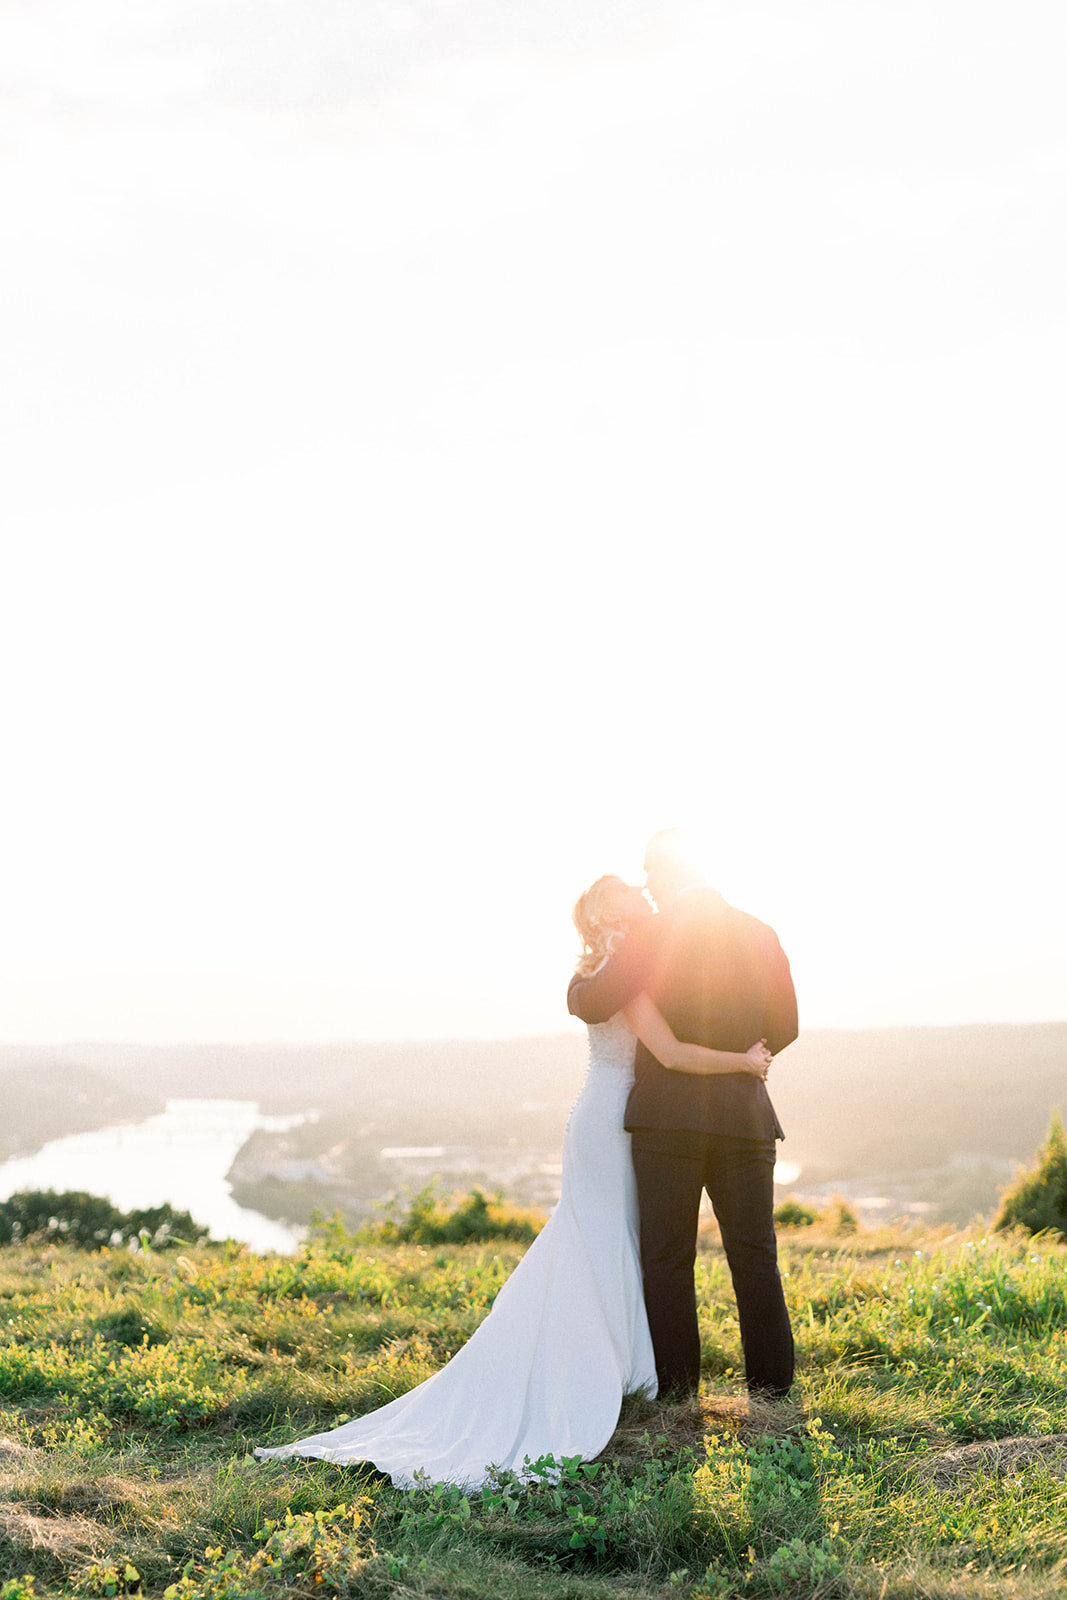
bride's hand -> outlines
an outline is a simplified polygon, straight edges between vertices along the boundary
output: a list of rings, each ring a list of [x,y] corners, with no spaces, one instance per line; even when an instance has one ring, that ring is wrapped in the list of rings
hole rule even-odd
[[[745,1070],[765,1081],[771,1064],[772,1058],[764,1040],[760,1040],[745,1053],[746,1059],[749,1064]]]

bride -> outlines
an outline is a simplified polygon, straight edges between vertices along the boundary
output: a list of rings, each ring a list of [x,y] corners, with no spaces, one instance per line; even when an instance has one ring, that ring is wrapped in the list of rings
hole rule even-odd
[[[257,1457],[295,1456],[374,1465],[402,1489],[415,1486],[416,1476],[478,1490],[493,1466],[518,1472],[541,1456],[593,1458],[605,1447],[616,1427],[623,1395],[632,1392],[656,1393],[656,1372],[642,1294],[635,1185],[623,1119],[638,1037],[666,1068],[691,1073],[751,1073],[765,1078],[771,1056],[761,1042],[742,1055],[679,1042],[647,995],[639,995],[622,1013],[589,1028],[589,1067],[564,1136],[560,1202],[498,1295],[489,1314],[453,1359],[425,1382],[366,1416],[284,1446],[256,1449]],[[598,879],[577,901],[573,918],[584,945],[579,971],[588,976],[599,967],[635,920],[653,915],[640,890],[611,875]]]

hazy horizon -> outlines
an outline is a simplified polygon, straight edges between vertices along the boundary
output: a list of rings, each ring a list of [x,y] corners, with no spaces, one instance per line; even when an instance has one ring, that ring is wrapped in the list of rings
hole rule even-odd
[[[367,1035],[240,1037],[98,1038],[0,1039],[0,1052],[23,1049],[34,1051],[53,1049],[126,1049],[209,1048],[216,1045],[236,1049],[264,1049],[308,1046],[312,1049],[380,1046],[398,1049],[406,1044],[518,1043],[582,1037],[587,1026],[571,1017],[568,1026],[531,1033],[410,1034],[384,1037]],[[948,1030],[955,1031],[1067,1026],[1067,1013],[1063,1016],[1021,1019],[988,1018],[928,1023],[897,1022],[882,1024],[813,1024],[801,1027],[801,1034],[882,1033]]]
[[[7,1186],[92,1187],[106,1181],[118,1127],[137,1125],[153,1149],[161,1115],[239,1115],[247,1126],[226,1159],[239,1203],[279,1220],[305,1222],[315,1209],[357,1216],[391,1193],[438,1178],[447,1190],[499,1186],[528,1204],[554,1201],[564,1127],[587,1068],[586,1040],[577,1031],[530,1039],[270,1044],[0,1046],[0,1161]],[[958,1220],[989,1206],[1015,1164],[1028,1161],[1046,1132],[1052,1107],[1062,1106],[1067,1022],[931,1028],[808,1030],[774,1062],[768,1086],[786,1134],[776,1178],[805,1192],[845,1190],[869,1201],[936,1206]],[[67,1156],[80,1162],[78,1184],[71,1185]],[[279,1118],[272,1132],[248,1132]]]

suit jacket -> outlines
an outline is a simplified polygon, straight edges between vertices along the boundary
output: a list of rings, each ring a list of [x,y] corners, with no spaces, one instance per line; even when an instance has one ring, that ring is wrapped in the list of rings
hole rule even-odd
[[[797,1037],[797,1006],[788,961],[772,928],[727,903],[716,890],[701,887],[684,891],[666,910],[636,926],[606,964],[590,978],[573,977],[568,992],[568,1009],[588,1023],[604,1022],[643,990],[650,995],[679,1039],[722,1050],[743,1052],[762,1037],[775,1055]],[[635,1061],[635,1079],[625,1114],[625,1128],[689,1129],[753,1138],[784,1138],[764,1082],[749,1073],[698,1075],[665,1069],[639,1041]]]

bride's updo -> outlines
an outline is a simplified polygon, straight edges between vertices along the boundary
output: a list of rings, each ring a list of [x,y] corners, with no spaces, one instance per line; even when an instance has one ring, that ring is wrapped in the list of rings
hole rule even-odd
[[[573,909],[573,921],[582,942],[582,954],[576,970],[581,977],[588,977],[606,960],[625,933],[632,916],[632,908],[627,907],[632,893],[631,886],[616,875],[608,874],[599,878],[580,896]]]

